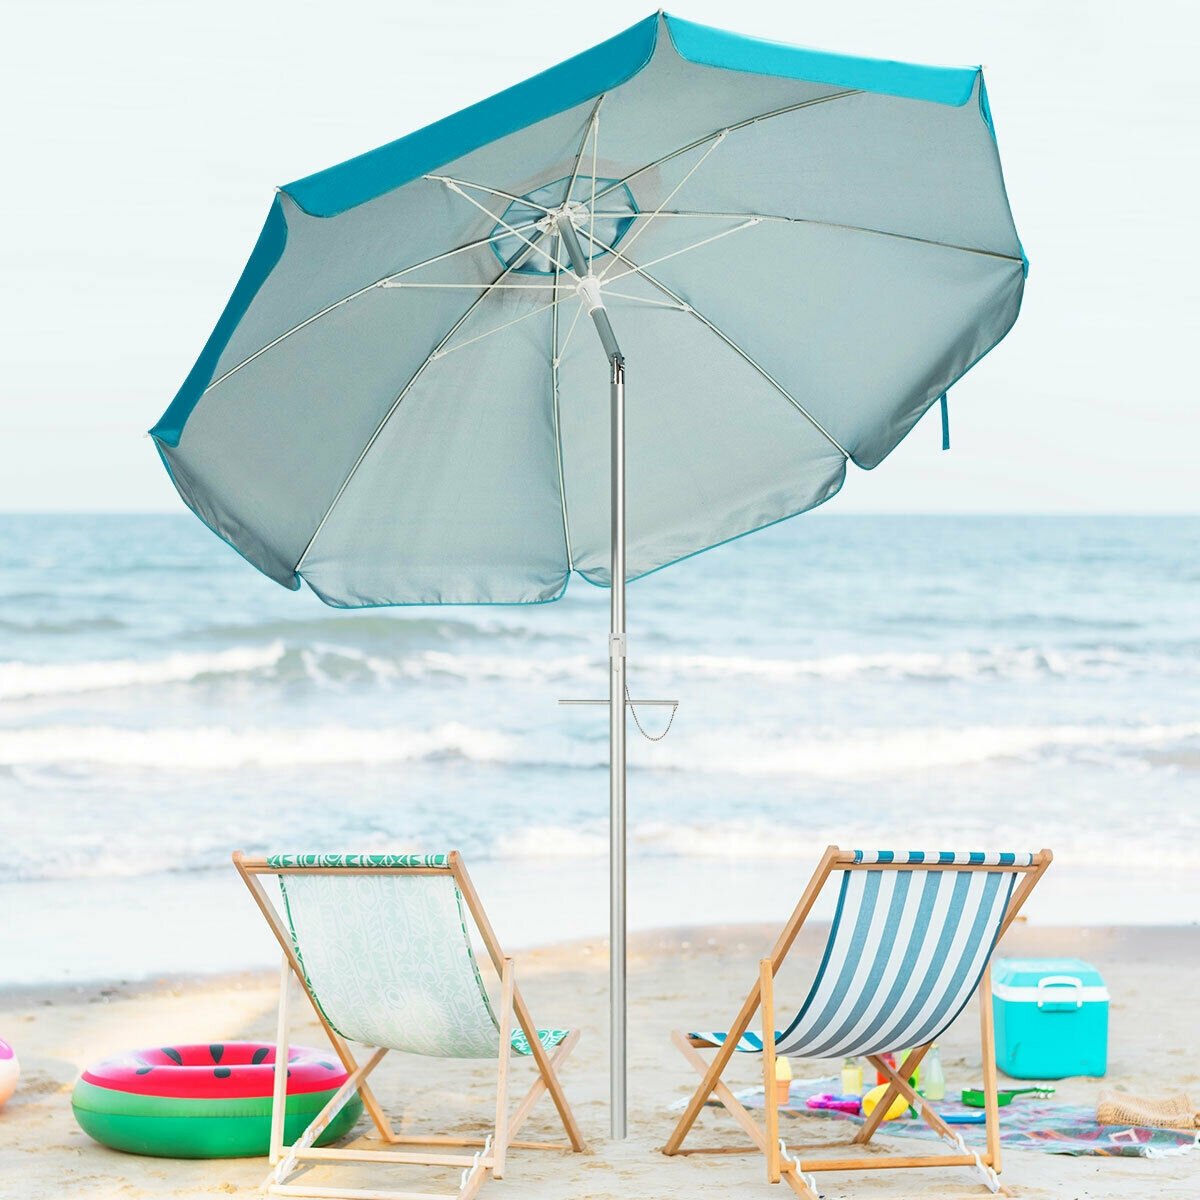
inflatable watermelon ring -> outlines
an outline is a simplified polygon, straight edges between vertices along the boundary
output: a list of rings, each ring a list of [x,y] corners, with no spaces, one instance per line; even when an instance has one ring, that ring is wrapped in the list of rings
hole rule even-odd
[[[171,1046],[135,1051],[87,1068],[75,1086],[71,1102],[77,1122],[90,1137],[111,1148],[143,1155],[179,1158],[259,1157],[268,1154],[276,1046],[262,1043],[223,1044]],[[346,1080],[348,1074],[334,1056],[298,1046],[289,1050],[284,1143],[293,1143]],[[362,1112],[362,1100],[355,1093],[316,1142],[321,1146],[345,1135]]]

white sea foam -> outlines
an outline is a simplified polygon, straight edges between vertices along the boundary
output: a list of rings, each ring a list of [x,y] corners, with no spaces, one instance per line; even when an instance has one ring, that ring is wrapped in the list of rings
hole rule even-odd
[[[1132,726],[1110,725],[993,725],[879,730],[822,736],[819,731],[797,738],[768,738],[749,730],[727,731],[721,735],[665,742],[655,761],[661,766],[681,770],[704,769],[707,773],[759,776],[802,776],[837,780],[880,777],[1008,759],[1031,760],[1066,752],[1123,751],[1166,746],[1200,737],[1200,722]]]
[[[871,677],[893,681],[914,680],[969,680],[986,677],[1029,679],[1046,676],[1105,675],[1145,663],[1144,655],[1136,658],[1115,650],[1055,651],[1037,648],[1005,647],[991,649],[925,652],[846,653],[798,659],[775,659],[746,656],[702,655],[650,658],[645,666],[694,678],[740,678],[779,681],[810,678],[841,682]]]
[[[879,829],[852,817],[824,828],[810,824],[803,832],[795,832],[761,815],[749,815],[745,819],[635,823],[629,827],[628,842],[630,857],[752,862],[757,861],[815,863],[827,846],[836,843],[846,847],[879,848]],[[594,860],[607,858],[609,847],[607,829],[541,824],[501,836],[492,857],[513,861],[570,858]],[[1124,837],[1114,838],[1109,828],[1082,830],[1066,815],[1041,825],[1038,835],[1052,842],[1071,845],[1067,858],[1072,865],[1092,868],[1129,867],[1129,846],[1134,844],[1134,829],[1127,829]],[[965,815],[949,821],[940,813],[936,848],[1034,850],[1027,825],[1008,825],[984,818],[974,821]],[[1155,864],[1164,869],[1200,869],[1200,842],[1175,841],[1154,848]]]
[[[66,695],[103,690],[190,682],[209,676],[240,674],[274,668],[287,652],[282,641],[276,641],[259,647],[234,648],[210,653],[176,653],[157,659],[140,660],[131,658],[51,663],[0,662],[0,700],[27,699],[42,696]]]
[[[768,682],[815,680],[846,682],[872,679],[889,682],[1005,679],[1018,681],[1052,677],[1090,679],[1111,678],[1127,672],[1192,670],[1190,658],[1162,661],[1141,651],[1135,654],[1111,647],[1066,651],[1032,647],[1002,647],[989,649],[936,652],[847,653],[801,658],[767,658],[744,655],[650,655],[637,659],[640,670],[680,680],[737,680]],[[545,656],[482,655],[427,651],[407,656],[396,666],[376,667],[380,674],[417,679],[448,677],[467,681],[494,680],[553,682],[594,677],[604,666],[600,655]]]
[[[231,729],[226,727],[166,728],[135,730],[101,726],[59,726],[0,731],[0,764],[12,766],[86,764],[109,767],[199,771],[329,766],[349,763],[375,765],[454,756],[481,761],[514,762],[512,742],[500,733],[449,723],[427,730],[366,729],[335,725],[288,729]]]
[[[364,682],[388,686],[400,681],[561,683],[589,681],[605,669],[600,654],[475,654],[425,650],[395,656],[317,639],[296,644],[277,639],[262,644],[207,652],[181,652],[150,659],[109,659],[56,663],[0,662],[0,701],[131,688],[146,688],[225,678],[248,677],[271,681],[304,677],[316,687],[339,687]],[[801,658],[760,658],[747,655],[651,655],[639,659],[639,668],[660,678],[682,681],[724,680],[769,683],[811,680],[854,682],[1030,681],[1042,678],[1090,680],[1112,679],[1127,674],[1195,674],[1197,662],[1193,655],[1156,655],[1104,646],[1085,650],[1055,650],[1033,647],[1005,647],[989,649],[934,652],[849,653]]]
[[[552,735],[514,735],[447,722],[430,729],[353,727],[334,724],[288,728],[173,727],[141,729],[86,725],[48,726],[0,730],[0,766],[16,767],[78,764],[194,771],[410,762],[453,756],[481,762],[599,769],[608,762],[603,743],[563,743]],[[1141,751],[1177,747],[1200,737],[1200,722],[1170,724],[926,727],[823,734],[819,729],[798,737],[765,735],[751,729],[728,729],[701,737],[671,736],[636,768],[718,775],[830,779],[869,779],[1011,759],[1036,761],[1059,756],[1126,755],[1135,765],[1148,765]]]

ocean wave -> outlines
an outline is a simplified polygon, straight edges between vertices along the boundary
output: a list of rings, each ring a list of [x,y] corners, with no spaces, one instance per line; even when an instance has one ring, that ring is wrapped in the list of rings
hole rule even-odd
[[[982,726],[862,729],[851,732],[811,730],[803,736],[773,735],[742,727],[691,736],[674,734],[631,766],[635,770],[755,777],[860,780],[917,774],[935,769],[965,768],[1000,760],[1051,762],[1063,758],[1150,771],[1159,763],[1178,771],[1200,737],[1200,722],[1122,726],[1108,725]],[[62,767],[76,763],[115,768],[205,771],[335,766],[345,764],[383,765],[453,757],[499,765],[594,770],[607,766],[607,748],[601,741],[565,740],[556,733],[515,735],[450,722],[427,729],[353,727],[341,725],[253,729],[216,726],[133,729],[108,726],[68,725],[0,730],[0,767]]]
[[[17,620],[6,618],[0,618],[0,629],[26,636],[75,636],[83,634],[109,633],[127,628],[125,622],[113,617],[78,618],[58,620],[33,617],[26,620]]]
[[[731,819],[632,822],[628,831],[628,851],[632,870],[642,863],[685,861],[736,864],[787,864],[800,884],[828,845],[869,848],[906,842],[893,829],[885,831],[850,812],[837,822],[825,824],[811,808],[787,824],[758,813]],[[1097,872],[1129,869],[1143,850],[1155,870],[1200,870],[1200,842],[1193,838],[1162,841],[1133,822],[1082,829],[1067,813],[1042,815],[1032,836],[1030,823],[1005,822],[960,811],[925,813],[920,819],[933,848],[1034,850],[1047,843],[1056,849],[1055,873],[1074,868]],[[76,842],[48,836],[43,850],[16,863],[10,877],[20,882],[103,878],[132,880],[155,874],[190,875],[227,871],[231,844],[279,846],[278,832],[241,822],[234,834],[225,822],[202,829],[155,829],[152,856],[144,853],[144,835],[94,837]],[[561,864],[563,860],[600,863],[609,855],[609,834],[603,822],[535,824],[514,828],[510,820],[497,836],[485,836],[465,844],[461,831],[448,831],[465,820],[461,813],[447,813],[447,830],[420,842],[372,831],[352,830],[311,819],[288,835],[292,846],[359,852],[418,852],[432,845],[460,845],[472,863],[497,862],[509,864]]]
[[[110,690],[220,681],[277,684],[306,682],[316,687],[389,686],[401,681],[508,682],[539,684],[585,683],[604,671],[604,657],[594,650],[568,654],[469,653],[427,648],[395,653],[394,637],[374,648],[311,637],[299,642],[281,637],[268,642],[206,652],[178,652],[160,658],[95,660],[54,663],[0,662],[0,701]],[[647,655],[638,659],[639,670],[673,681],[739,680],[774,684],[817,679],[826,683],[915,683],[1062,680],[1109,680],[1135,674],[1194,675],[1200,668],[1196,656],[1103,647],[1065,650],[1025,647],[933,652],[846,653],[802,658],[765,658],[748,655]],[[432,638],[445,622],[420,622],[420,639]],[[314,621],[310,633],[334,634],[336,626]],[[480,637],[503,636],[476,630]],[[401,622],[383,621],[387,626],[402,627]],[[446,633],[449,642],[461,635]]]
[[[46,766],[79,763],[118,768],[202,771],[333,766],[347,764],[376,765],[455,757],[479,761],[508,762],[517,760],[511,740],[501,733],[448,723],[426,730],[366,729],[335,725],[281,729],[234,729],[218,726],[138,730],[104,726],[62,726],[0,731],[0,766]]]
[[[991,649],[926,652],[845,653],[798,659],[775,659],[746,656],[651,656],[641,661],[642,668],[693,678],[741,678],[778,682],[811,678],[837,682],[876,678],[891,682],[937,682],[997,679],[1021,681],[1051,677],[1088,679],[1111,678],[1120,674],[1161,669],[1159,656],[1111,647],[1059,650],[1037,647],[1000,647]],[[1176,662],[1176,670],[1195,670],[1195,664],[1188,658]]]
[[[829,682],[966,682],[999,680],[1019,682],[1050,678],[1088,680],[1111,679],[1132,673],[1195,674],[1199,669],[1196,658],[1102,646],[1061,651],[1034,647],[1007,647],[963,651],[850,653],[786,659],[740,655],[641,655],[637,661],[638,670],[681,681],[730,680],[779,683],[814,679]],[[299,652],[311,677],[318,683],[325,676],[373,678],[380,681],[453,679],[465,682],[508,681],[538,683],[580,682],[595,678],[606,666],[602,654],[594,650],[571,654],[480,654],[428,649],[397,658],[366,653],[343,646],[316,643]]]
[[[284,643],[277,641],[261,647],[223,650],[210,653],[176,653],[157,659],[116,659],[54,663],[0,662],[0,701],[84,693],[93,691],[191,682],[220,675],[241,675],[273,668],[286,653]]]
[[[654,761],[662,769],[742,776],[790,776],[834,780],[882,778],[948,768],[964,768],[999,760],[1036,761],[1067,757],[1148,770],[1154,761],[1145,753],[1200,739],[1200,722],[1132,726],[1086,725],[924,727],[860,731],[847,735],[835,732],[823,737],[819,731],[800,738],[771,738],[749,731],[727,731],[721,735],[679,739],[674,746],[665,741]]]
[[[761,815],[739,820],[715,820],[711,822],[641,822],[628,827],[628,849],[631,858],[691,859],[734,862],[775,861],[800,862],[814,865],[830,843],[852,848],[877,848],[880,839],[878,828],[855,824],[853,816],[822,829],[809,820],[796,833]],[[558,825],[537,825],[503,834],[495,843],[489,857],[504,860],[527,861],[566,858],[597,860],[609,856],[608,829]],[[1068,864],[1093,869],[1130,867],[1129,836],[1113,836],[1111,830],[1082,831],[1062,813],[1058,819],[1042,823],[1037,835],[1071,849],[1056,862],[1056,871]],[[939,819],[938,847],[953,848],[1034,850],[1039,847],[1029,844],[1029,826],[1008,826],[991,821],[949,823]],[[1156,869],[1200,869],[1200,843],[1175,842],[1163,847],[1147,836],[1147,850],[1152,844]]]

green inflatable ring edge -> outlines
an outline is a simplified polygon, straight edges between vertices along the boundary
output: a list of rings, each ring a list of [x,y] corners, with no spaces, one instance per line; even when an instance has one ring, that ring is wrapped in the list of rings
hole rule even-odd
[[[167,1097],[136,1093],[98,1086],[81,1078],[76,1082],[72,1095],[73,1108],[104,1114],[153,1117],[170,1116],[201,1118],[271,1116],[272,1096],[219,1098]],[[338,1089],[332,1088],[319,1091],[289,1094],[285,1112],[317,1114]]]
[[[99,1088],[80,1080],[72,1100],[73,1113],[81,1129],[96,1141],[112,1149],[146,1156],[188,1159],[263,1157],[269,1152],[271,1098],[235,1098],[231,1101],[151,1097],[137,1097],[111,1089]],[[337,1090],[288,1096],[283,1141],[290,1145],[303,1133],[315,1115]],[[320,1147],[346,1135],[362,1114],[362,1098],[355,1092],[315,1143]],[[151,1111],[130,1111],[137,1106],[112,1102],[119,1095],[124,1101],[152,1099],[160,1103]],[[246,1112],[247,1100],[266,1104],[262,1113]]]

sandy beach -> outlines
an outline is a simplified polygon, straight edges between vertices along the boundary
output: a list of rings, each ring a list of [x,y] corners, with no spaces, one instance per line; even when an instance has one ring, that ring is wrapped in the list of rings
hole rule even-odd
[[[513,1151],[506,1180],[488,1184],[484,1194],[541,1198],[772,1195],[757,1157],[666,1158],[657,1152],[672,1124],[671,1105],[688,1094],[692,1073],[666,1039],[672,1026],[721,1026],[740,1002],[775,930],[761,925],[662,930],[632,938],[630,965],[630,1139],[619,1146],[606,1142],[606,953],[602,942],[579,942],[524,952],[518,959],[519,977],[534,1015],[543,1023],[578,1023],[584,1038],[562,1077],[592,1149],[588,1156]],[[0,1114],[0,1196],[36,1200],[73,1196],[102,1200],[255,1194],[266,1172],[263,1159],[192,1162],[136,1157],[107,1150],[89,1140],[73,1122],[69,1102],[72,1083],[85,1064],[123,1049],[169,1042],[272,1038],[276,978],[255,972],[228,977],[12,990],[0,996],[0,1033],[16,1045],[24,1070],[20,1091]],[[1184,1090],[1200,1094],[1200,1070],[1194,1056],[1197,993],[1200,989],[1200,927],[1069,928],[1020,925],[1010,933],[1000,953],[1082,956],[1100,967],[1112,992],[1109,1074],[1104,1084],[1151,1096]],[[1200,1195],[1200,1152],[1155,1160],[1066,1156],[1005,1150],[1003,1183],[1022,1197],[1109,1199]],[[493,1098],[491,1065],[392,1057],[378,1071],[376,1089],[403,1129],[468,1133],[485,1125]],[[824,1175],[824,1193],[830,1197],[985,1196],[966,1171]],[[941,1042],[949,1093],[979,1078],[976,1010],[973,1003]],[[354,1185],[445,1190],[449,1173],[371,1166],[354,1170]],[[776,991],[782,1004],[798,1001],[822,934],[816,926],[804,933]],[[786,1125],[790,1144],[825,1147],[849,1140],[851,1125],[804,1118]],[[732,1140],[733,1123],[718,1111],[706,1111],[698,1125],[697,1146]],[[1057,1096],[1072,1103],[1094,1104],[1102,1085],[1098,1080],[1074,1079],[1061,1082]],[[544,1104],[527,1127],[529,1137],[557,1137],[552,1108]],[[738,1059],[729,1080],[736,1087],[754,1083],[758,1060]],[[301,1044],[322,1045],[318,1027],[300,1017],[292,1034]],[[836,1065],[797,1061],[796,1077],[827,1075]],[[882,1147],[912,1146],[912,1141],[878,1139]]]

